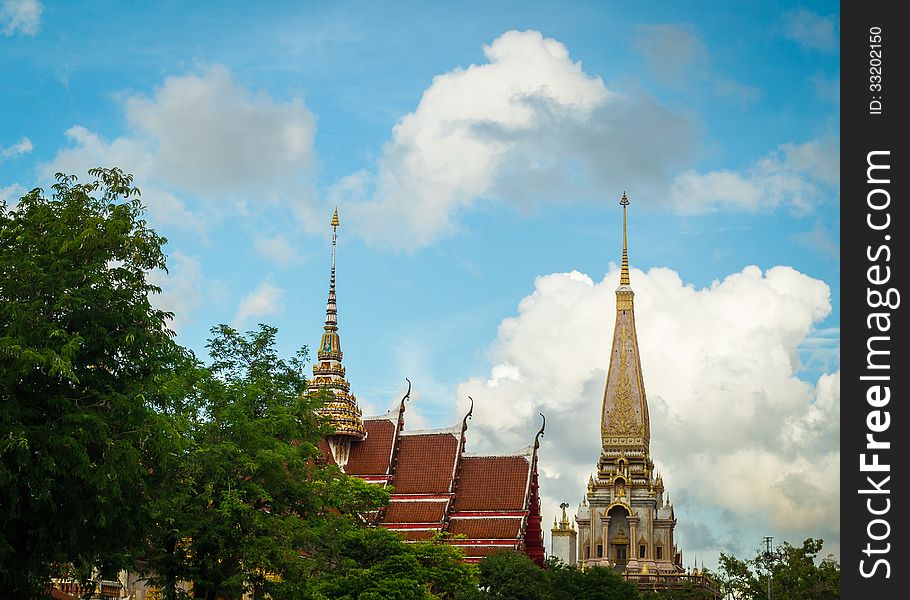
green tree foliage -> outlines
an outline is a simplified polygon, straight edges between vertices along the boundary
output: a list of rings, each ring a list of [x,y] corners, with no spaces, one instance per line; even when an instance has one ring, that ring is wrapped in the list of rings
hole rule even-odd
[[[694,584],[686,585],[683,589],[661,590],[650,590],[641,592],[640,597],[644,600],[715,600],[716,596],[711,592],[702,588],[698,588]]]
[[[638,593],[636,585],[626,581],[613,569],[602,567],[593,567],[582,571],[573,567],[564,565],[552,560],[548,567],[548,574],[550,581],[550,597],[554,600],[625,600],[638,598]]]
[[[637,600],[639,595],[636,585],[626,581],[615,570],[603,567],[592,567],[583,571],[555,560],[549,562],[546,569],[541,569],[523,553],[511,552],[502,552],[484,559],[480,564],[480,584],[487,597],[507,599],[548,600]]]
[[[778,548],[777,558],[770,571],[773,597],[791,600],[829,600],[839,598],[840,566],[831,554],[818,562],[817,557],[823,545],[823,540],[808,538],[798,547],[785,542]],[[769,571],[760,551],[752,560],[742,560],[724,553],[720,554],[720,574],[718,578],[721,583],[723,594],[735,598],[745,598],[766,599]]]
[[[476,568],[462,561],[460,551],[440,538],[413,543],[404,543],[397,535],[382,528],[351,527],[338,538],[339,544],[331,551],[324,551],[318,555],[319,567],[311,573],[313,584],[313,598],[347,600],[378,600],[382,599],[411,600],[472,598],[477,592]]]
[[[522,553],[504,551],[485,558],[480,564],[480,584],[489,597],[513,600],[541,600],[549,597],[549,582],[546,571],[540,568]]]
[[[0,555],[0,598],[32,596],[64,563],[85,574],[92,565],[118,564],[145,532],[149,492],[173,455],[168,423],[157,409],[169,403],[164,387],[186,355],[172,340],[165,321],[170,315],[150,305],[149,295],[160,291],[145,278],[149,270],[166,268],[161,239],[142,219],[143,210],[131,177],[116,169],[96,169],[89,172],[96,180],[83,184],[59,173],[50,199],[38,188],[23,196],[13,210],[0,203]]]
[[[164,589],[166,598],[179,597],[179,580],[192,581],[194,598],[238,597],[246,592],[260,598],[307,576],[313,551],[320,547],[314,534],[333,535],[356,524],[359,514],[377,510],[389,499],[386,491],[340,473],[337,468],[322,463],[317,444],[326,431],[312,412],[317,402],[304,394],[306,382],[302,374],[305,349],[289,360],[280,358],[275,349],[276,329],[265,325],[243,335],[226,325],[213,328],[208,347],[213,364],[209,367],[198,366],[185,383],[185,404],[181,422],[186,447],[172,480],[158,499],[156,526],[150,530],[152,550],[148,558],[151,578]]]

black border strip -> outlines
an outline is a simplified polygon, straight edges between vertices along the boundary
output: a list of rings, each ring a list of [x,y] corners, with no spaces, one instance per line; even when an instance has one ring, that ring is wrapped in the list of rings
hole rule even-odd
[[[908,495],[897,491],[910,489],[906,465],[910,456],[907,444],[907,382],[910,365],[899,350],[910,343],[906,329],[907,275],[906,237],[910,236],[910,224],[906,216],[908,161],[904,138],[907,134],[905,112],[910,111],[905,82],[910,64],[906,40],[910,34],[910,24],[897,16],[902,3],[849,0],[841,3],[841,492],[841,598],[908,598],[910,564],[906,560],[910,538],[907,527]],[[879,448],[869,447],[867,435],[872,435]],[[870,161],[877,166],[867,172]],[[871,466],[876,462],[889,468]]]

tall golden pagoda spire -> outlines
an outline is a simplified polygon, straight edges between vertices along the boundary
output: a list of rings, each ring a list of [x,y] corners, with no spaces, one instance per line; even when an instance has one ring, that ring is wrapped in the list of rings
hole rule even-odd
[[[347,462],[352,441],[361,440],[366,436],[362,420],[362,414],[354,395],[350,393],[350,382],[345,379],[345,369],[342,364],[343,355],[338,331],[335,264],[337,241],[337,229],[340,224],[337,207],[331,220],[332,232],[332,246],[330,284],[326,308],[325,324],[317,355],[319,361],[313,365],[313,377],[308,386],[308,394],[312,395],[321,390],[328,390],[332,395],[318,411],[335,430],[327,439],[336,463],[343,469]]]
[[[616,318],[610,362],[603,400],[602,417],[602,440],[604,453],[627,452],[642,452],[646,457],[648,453],[650,433],[647,401],[642,376],[634,315],[634,293],[630,285],[627,230],[627,208],[630,203],[625,191],[620,201],[623,211],[623,239],[620,284],[616,290]]]

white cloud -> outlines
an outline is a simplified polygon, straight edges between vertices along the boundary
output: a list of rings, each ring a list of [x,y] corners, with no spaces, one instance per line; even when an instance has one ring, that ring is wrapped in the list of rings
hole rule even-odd
[[[18,199],[26,192],[24,187],[16,183],[14,183],[0,188],[0,202],[5,202],[10,209],[14,208],[18,202]]]
[[[457,216],[482,198],[522,205],[555,198],[570,198],[586,188],[583,182],[633,182],[666,179],[668,170],[683,162],[692,144],[691,123],[650,99],[625,97],[608,90],[600,78],[585,74],[580,63],[571,60],[566,46],[535,31],[508,31],[484,48],[488,63],[455,69],[434,78],[415,111],[399,119],[378,161],[376,173],[359,172],[337,183],[332,197],[354,201],[347,211],[356,229],[369,241],[405,248],[420,247],[457,228]]]
[[[801,347],[831,309],[828,285],[782,265],[763,272],[753,265],[699,290],[683,282],[675,271],[664,268],[632,272],[639,345],[651,417],[653,457],[666,482],[681,523],[698,510],[716,516],[704,522],[717,540],[729,540],[731,528],[757,536],[756,528],[767,527],[795,536],[837,537],[839,373],[824,375],[813,385],[797,378]],[[530,442],[540,411],[549,417],[540,458],[546,523],[560,501],[580,502],[588,475],[594,469],[600,448],[599,423],[605,374],[612,340],[617,274],[615,267],[599,284],[579,272],[545,275],[536,280],[534,292],[519,303],[517,316],[503,320],[490,351],[492,366],[488,376],[464,381],[458,389],[459,412],[468,394],[477,401],[469,438],[470,448],[517,448]],[[732,522],[716,517],[726,513]]]
[[[785,144],[752,164],[743,171],[729,170],[717,170],[704,173],[689,170],[677,175],[669,186],[666,201],[675,211],[689,213],[721,209],[748,211],[771,211],[781,206],[787,206],[799,212],[806,212],[823,199],[826,186],[837,186],[839,179],[839,152],[836,140],[829,137],[819,141],[811,141],[801,144]]]
[[[36,35],[40,28],[43,5],[36,0],[4,0],[0,6],[0,22],[3,34],[8,37],[18,32],[23,35],[32,36]]]
[[[276,286],[267,279],[260,282],[258,286],[241,300],[236,314],[232,322],[232,326],[238,329],[246,325],[247,319],[273,316],[279,314],[283,311],[285,294],[284,290]]]
[[[339,180],[328,193],[331,200],[344,205],[355,230],[369,242],[408,250],[427,245],[458,229],[460,216],[479,202],[505,202],[522,208],[543,201],[571,201],[610,189],[638,189],[638,196],[681,214],[715,210],[772,211],[784,206],[804,214],[829,197],[839,178],[838,145],[833,136],[801,143],[786,143],[742,169],[684,170],[694,147],[694,129],[686,117],[671,112],[651,98],[627,96],[607,89],[600,78],[587,74],[562,44],[535,31],[509,31],[484,48],[488,62],[439,74],[425,91],[416,110],[399,119],[373,170],[361,170]],[[757,98],[758,90],[710,73],[706,48],[689,27],[674,25],[642,27],[655,69],[669,73],[687,69],[714,80],[716,90],[747,102]]]
[[[163,223],[200,228],[204,222],[195,206],[187,206],[187,199],[208,201],[205,210],[208,219],[221,210],[237,211],[254,204],[258,211],[265,205],[289,206],[299,214],[308,214],[302,204],[313,203],[311,174],[313,159],[314,118],[299,97],[284,102],[275,100],[263,93],[255,93],[234,82],[228,70],[219,64],[202,73],[170,77],[150,96],[134,95],[123,100],[130,133],[110,141],[78,124],[65,132],[72,145],[59,151],[51,162],[40,165],[39,175],[49,179],[55,172],[80,173],[97,166],[117,166],[134,175],[153,218]]]
[[[174,313],[174,317],[170,322],[170,328],[179,333],[184,326],[192,321],[192,312],[206,300],[210,300],[212,288],[218,285],[204,277],[200,261],[194,257],[175,251],[168,258],[168,272],[157,270],[147,273],[147,281],[161,288],[162,292],[150,296],[150,300],[156,308]]]
[[[806,173],[824,183],[831,185],[838,185],[840,180],[840,152],[838,140],[831,135],[819,140],[814,140],[800,144],[784,144],[782,148],[788,161],[795,170]]]
[[[5,148],[0,148],[0,163],[8,159],[28,153],[32,151],[33,147],[32,143],[28,137],[22,137],[17,143]]]
[[[784,18],[784,32],[786,36],[801,45],[810,49],[826,51],[834,50],[837,46],[837,23],[835,17],[824,17],[805,9],[798,9],[787,13]]]
[[[264,94],[254,94],[234,82],[225,66],[215,65],[202,75],[168,77],[152,98],[133,96],[126,100],[126,119],[154,146],[155,158],[152,175],[181,189],[203,195],[242,191],[251,192],[266,184],[264,193],[268,194],[273,180],[293,180],[311,166],[315,120],[299,97],[286,102],[276,102]]]
[[[257,236],[254,241],[254,246],[257,252],[263,257],[280,265],[286,266],[300,263],[303,259],[283,234],[273,236]]]

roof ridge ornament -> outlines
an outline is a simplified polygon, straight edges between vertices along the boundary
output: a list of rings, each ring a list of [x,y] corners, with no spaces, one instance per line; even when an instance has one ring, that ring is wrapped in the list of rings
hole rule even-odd
[[[534,447],[535,452],[540,446],[539,438],[544,435],[546,423],[546,419],[543,413],[539,413],[543,420],[542,426],[535,436]]]
[[[471,403],[469,410],[463,419],[462,426],[462,433],[466,432],[467,426],[468,419],[472,419],[473,410],[474,406],[474,401],[472,397],[468,396]]]
[[[402,398],[399,405],[398,415],[396,425],[396,430],[401,431],[404,427],[404,422],[405,402],[410,399],[411,388],[411,384],[410,380],[406,377],[407,384],[407,388],[406,392]]]
[[[410,380],[406,377],[407,384],[407,388],[406,392],[402,398],[400,402],[399,409],[399,414],[403,414],[405,409],[405,402],[410,400],[411,384]]]

